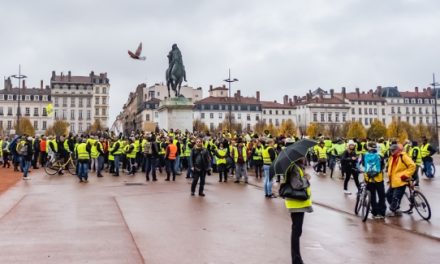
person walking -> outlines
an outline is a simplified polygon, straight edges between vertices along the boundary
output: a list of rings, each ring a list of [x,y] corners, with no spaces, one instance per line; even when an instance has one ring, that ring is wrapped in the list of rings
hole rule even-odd
[[[243,177],[245,181],[246,185],[248,182],[247,170],[246,166],[247,156],[247,151],[241,138],[236,142],[238,143],[237,147],[234,148],[234,161],[236,165],[236,179],[233,183],[240,183],[241,176],[242,177]]]
[[[47,157],[47,144],[46,137],[44,136],[42,136],[40,142],[40,166],[43,167],[46,165]]]
[[[292,264],[303,264],[302,257],[300,251],[300,238],[302,234],[302,230],[304,219],[305,212],[309,213],[313,212],[311,196],[311,190],[309,185],[306,189],[306,191],[308,198],[305,200],[301,200],[286,198],[285,201],[285,206],[289,212],[291,217],[292,224],[291,229],[291,256]],[[285,173],[285,181],[290,182],[293,187],[293,182],[298,181],[298,179],[305,177],[308,181],[310,179],[310,175],[304,173],[304,167],[305,159],[299,159],[291,164],[288,168]]]
[[[317,166],[316,172],[326,174],[327,153],[327,149],[324,144],[324,141],[320,141],[318,146],[316,146],[316,150],[318,158],[318,162],[316,166]]]
[[[176,173],[176,169],[175,164],[178,150],[176,145],[172,142],[174,142],[172,137],[170,137],[168,141],[168,144],[166,148],[165,158],[166,164],[166,169],[167,177],[164,181],[170,181],[170,175],[172,172],[173,177],[172,180],[175,181]]]
[[[32,143],[33,150],[33,154],[32,165],[33,169],[38,169],[38,163],[40,156],[40,139],[37,135],[35,138]]]
[[[276,158],[276,153],[273,146],[274,146],[274,140],[272,139],[268,139],[267,144],[267,146],[263,146],[262,153],[263,164],[264,178],[264,187],[265,197],[268,198],[277,198],[273,195],[272,190],[272,180],[270,176],[269,170],[271,165]]]
[[[344,189],[344,194],[351,195],[351,193],[348,189],[348,181],[349,183],[351,177],[353,177],[353,179],[356,185],[358,192],[360,187],[359,178],[359,173],[357,167],[358,163],[358,156],[356,152],[356,143],[352,140],[351,139],[348,143],[348,148],[343,152],[341,160],[344,167],[341,169],[345,172]]]
[[[80,137],[78,146],[76,148],[76,157],[78,158],[77,162],[78,166],[78,175],[79,181],[80,183],[84,182],[88,183],[88,170],[90,159],[91,145],[86,143],[87,142],[83,139],[81,138]]]
[[[257,139],[255,143],[253,146],[251,154],[252,160],[252,165],[254,166],[255,170],[255,175],[257,179],[260,178],[260,180],[263,176],[263,161],[262,154],[263,148],[261,142],[258,140]]]
[[[390,213],[386,216],[400,216],[402,212],[399,209],[401,200],[405,192],[405,189],[407,185],[407,181],[411,178],[415,171],[416,167],[415,163],[412,160],[406,153],[402,152],[403,147],[396,144],[390,146],[391,157],[389,158],[388,167],[389,187],[386,194],[386,197],[389,204]]]
[[[17,153],[19,154],[20,158],[20,168],[23,173],[23,180],[27,180],[31,178],[28,177],[29,168],[30,168],[33,156],[33,148],[32,141],[33,141],[32,137],[27,137],[23,136],[19,143],[17,145]]]
[[[194,196],[195,194],[197,184],[200,178],[199,191],[199,196],[205,197],[204,189],[206,173],[210,167],[210,162],[211,162],[208,150],[203,147],[203,142],[201,138],[197,138],[195,143],[195,147],[191,150],[191,156],[193,168],[193,180],[191,186],[191,195]]]
[[[10,153],[10,147],[9,139],[8,137],[4,137],[4,139],[0,147],[2,150],[3,164],[3,168],[8,167],[6,168],[10,168],[10,161],[9,163],[10,157],[9,159]]]

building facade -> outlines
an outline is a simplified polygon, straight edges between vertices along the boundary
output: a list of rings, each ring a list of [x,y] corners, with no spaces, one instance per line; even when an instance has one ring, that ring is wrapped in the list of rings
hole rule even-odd
[[[75,133],[81,133],[89,129],[95,120],[99,120],[105,128],[108,126],[108,113],[109,91],[110,87],[109,80],[106,73],[95,75],[93,71],[87,76],[72,76],[70,70],[66,76],[62,73],[57,76],[54,70],[52,73],[50,85],[53,102],[54,120],[63,120],[69,123],[69,131]]]
[[[149,87],[145,87],[144,97],[144,101],[148,101],[154,99],[164,100],[169,97],[168,96],[168,90],[167,86],[162,83],[160,84],[158,84],[158,83],[154,85]],[[182,85],[184,86],[181,86],[180,94],[184,96],[186,98],[191,98],[193,102],[195,102],[202,99],[203,97],[202,87],[196,88],[194,88],[186,85]],[[171,89],[170,92],[171,97],[174,97],[174,93]]]
[[[15,132],[14,128],[17,122],[17,115],[20,115],[20,118],[28,118],[35,129],[35,134],[38,135],[44,134],[45,130],[53,124],[53,119],[47,115],[46,107],[51,103],[51,92],[48,86],[43,87],[43,80],[39,88],[30,88],[26,86],[26,82],[24,80],[20,91],[18,87],[13,87],[11,79],[7,78],[4,82],[4,89],[0,90],[0,128],[8,135]],[[20,95],[20,111],[18,107],[18,101]]]

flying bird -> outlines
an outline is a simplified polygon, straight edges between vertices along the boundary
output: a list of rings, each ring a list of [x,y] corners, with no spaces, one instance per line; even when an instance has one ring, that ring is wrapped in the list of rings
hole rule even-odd
[[[134,59],[139,60],[146,60],[146,57],[144,56],[140,57],[142,50],[142,42],[141,42],[138,47],[135,53],[134,53],[129,50],[128,51],[129,56]]]

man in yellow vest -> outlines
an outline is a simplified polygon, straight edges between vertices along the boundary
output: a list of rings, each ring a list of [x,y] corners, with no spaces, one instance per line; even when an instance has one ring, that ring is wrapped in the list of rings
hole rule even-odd
[[[115,169],[114,156],[112,153],[116,143],[113,139],[111,139],[107,142],[109,142],[109,150],[108,154],[109,168],[109,173],[115,173]]]
[[[129,143],[125,148],[126,157],[128,162],[127,161],[128,167],[128,175],[134,175],[136,172],[136,156],[135,143],[134,145],[135,139],[132,137],[129,138]]]
[[[320,141],[318,146],[316,148],[318,159],[317,170],[316,168],[317,173],[323,172],[322,173],[326,174],[326,169],[327,153],[327,149],[325,146],[323,141]]]
[[[255,170],[255,174],[257,179],[259,178],[261,179],[263,175],[263,162],[262,153],[263,149],[262,145],[260,141],[253,139],[254,143],[252,149],[251,155],[252,159],[252,165],[254,166]]]
[[[285,198],[285,205],[289,212],[291,216],[292,223],[291,238],[291,255],[292,263],[303,263],[300,251],[300,238],[302,234],[302,229],[304,218],[304,213],[309,213],[313,212],[311,196],[311,191],[309,183],[308,186],[305,188],[308,199],[304,200],[295,199],[289,198]],[[292,185],[297,185],[294,183],[303,182],[308,183],[310,176],[303,171],[305,161],[302,159],[300,159],[290,165],[285,173],[285,180],[284,185],[288,182]],[[302,180],[306,177],[307,181]]]
[[[412,144],[412,146],[408,153],[408,154],[412,159],[416,165],[416,169],[414,175],[413,173],[413,178],[415,185],[415,186],[419,186],[419,170],[422,164],[422,157],[420,148],[417,141],[413,141]]]
[[[228,151],[225,147],[224,149],[224,145],[221,141],[219,144],[219,146],[216,151],[216,154],[217,170],[219,174],[219,182],[223,182],[221,181],[227,182],[227,176],[228,178],[226,164],[226,160],[228,153]]]
[[[101,141],[100,141],[96,140],[94,144],[91,148],[91,158],[97,161],[95,162],[97,167],[96,169],[97,173],[97,177],[103,177],[101,173],[102,170],[104,165],[104,153],[102,144],[103,138],[101,138]]]
[[[120,164],[121,158],[123,151],[123,143],[122,139],[118,139],[114,144],[110,153],[114,156],[114,163],[115,169],[114,167],[114,172],[113,176],[114,176],[118,177],[119,175]]]
[[[431,180],[434,176],[432,169],[433,164],[433,160],[432,156],[434,155],[436,151],[435,150],[428,141],[429,140],[425,137],[422,138],[423,143],[421,147],[421,154],[424,167],[424,172],[427,178]]]
[[[236,167],[236,179],[233,183],[239,183],[242,176],[243,176],[246,184],[248,183],[247,169],[246,167],[247,155],[247,151],[245,146],[241,138],[239,138],[237,142],[238,143],[237,147],[234,148],[234,160]]]
[[[276,157],[276,153],[274,147],[274,140],[272,139],[268,139],[267,144],[267,146],[263,146],[262,153],[263,164],[264,178],[264,185],[265,197],[268,198],[277,198],[273,195],[272,190],[272,180],[270,176],[269,170],[272,163],[275,161]]]
[[[81,138],[79,138],[79,142],[80,142],[76,148],[76,152],[75,154],[77,158],[78,174],[79,182],[88,182],[88,168],[90,160],[90,153],[91,149],[90,144],[86,144],[85,140]]]

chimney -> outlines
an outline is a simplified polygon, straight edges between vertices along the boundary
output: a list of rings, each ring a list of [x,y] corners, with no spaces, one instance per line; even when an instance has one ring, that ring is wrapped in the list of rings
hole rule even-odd
[[[418,87],[415,87],[415,91],[418,95],[419,89],[418,91]]]
[[[293,105],[292,98],[289,98],[289,105],[292,106]]]
[[[68,80],[70,83],[71,79],[71,71],[68,71]]]
[[[209,91],[212,91],[213,89],[213,85],[210,85],[209,87]]]
[[[222,87],[225,88],[226,88],[226,85],[224,83]]]
[[[256,91],[256,98],[257,102],[260,102],[260,91]]]
[[[357,88],[355,89],[357,97],[359,98],[360,96],[360,92],[359,88]]]
[[[286,95],[284,95],[283,100],[283,104],[286,105],[288,104],[288,96]]]
[[[334,89],[330,89],[330,94],[332,99],[334,96]]]
[[[22,88],[25,89],[26,89],[26,85],[25,80],[22,80]]]
[[[238,98],[242,95],[241,94],[240,90],[237,90],[237,96]]]
[[[52,71],[52,75],[51,80],[55,80],[56,73],[54,72],[56,71]]]
[[[40,82],[40,89],[43,89],[44,88],[43,81],[42,79]]]
[[[293,98],[293,102],[296,104],[298,101],[298,96],[295,95]]]
[[[342,98],[344,101],[346,98],[346,89],[347,88],[343,87],[341,88]]]
[[[94,72],[95,71],[91,71],[89,75],[91,83],[92,81],[93,83]]]
[[[63,80],[64,76],[63,72],[61,72],[60,75],[61,80]]]
[[[377,93],[380,98],[382,95],[382,86],[377,86]]]

